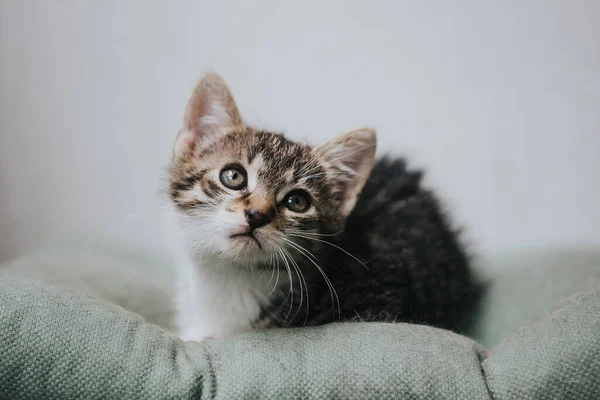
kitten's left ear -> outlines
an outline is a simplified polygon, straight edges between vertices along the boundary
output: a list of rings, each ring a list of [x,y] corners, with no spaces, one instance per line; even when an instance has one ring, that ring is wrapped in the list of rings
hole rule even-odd
[[[174,152],[176,158],[188,154],[194,154],[235,127],[243,126],[243,122],[232,95],[222,77],[213,72],[209,72],[203,76],[197,84],[188,103],[184,119],[184,125],[176,140]]]
[[[341,185],[342,195],[341,213],[345,216],[349,215],[353,208],[374,165],[376,146],[376,134],[374,130],[369,128],[362,128],[345,134],[313,149],[313,155],[321,160],[323,166],[328,174],[330,174],[336,185]]]

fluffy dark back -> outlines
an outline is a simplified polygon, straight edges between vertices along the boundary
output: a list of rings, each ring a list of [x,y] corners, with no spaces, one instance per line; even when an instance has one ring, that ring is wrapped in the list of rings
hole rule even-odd
[[[287,325],[316,325],[341,320],[388,321],[420,323],[460,331],[469,320],[482,288],[470,267],[469,258],[460,243],[458,231],[452,228],[437,198],[431,191],[421,188],[422,172],[408,170],[404,160],[383,158],[376,163],[353,211],[348,218],[345,231],[337,236],[331,247],[325,271],[337,293],[337,300],[323,279],[311,279],[309,304],[304,306]],[[363,264],[347,254],[341,248],[361,260]],[[281,315],[286,314],[287,307],[280,307]]]

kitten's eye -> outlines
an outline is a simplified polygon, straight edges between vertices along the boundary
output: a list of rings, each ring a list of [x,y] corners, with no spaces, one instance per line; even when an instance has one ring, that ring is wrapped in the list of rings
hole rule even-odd
[[[227,168],[222,171],[220,175],[220,179],[222,184],[226,187],[233,190],[239,190],[243,189],[246,185],[246,176],[244,171],[238,168]]]
[[[284,199],[284,203],[285,207],[294,212],[301,213],[305,212],[310,208],[310,203],[308,194],[302,191],[293,191],[287,195]]]

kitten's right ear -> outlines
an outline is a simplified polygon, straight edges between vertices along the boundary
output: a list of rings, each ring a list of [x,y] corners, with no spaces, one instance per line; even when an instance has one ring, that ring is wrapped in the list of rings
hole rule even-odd
[[[177,138],[174,149],[174,157],[179,158],[186,155],[193,155],[197,153],[233,128],[243,126],[243,122],[232,95],[225,82],[218,74],[211,72],[204,75],[196,86],[189,101],[184,119],[184,125]]]
[[[363,128],[349,132],[313,149],[313,154],[322,161],[321,164],[331,176],[337,190],[342,193],[340,208],[342,214],[345,218],[350,214],[370,174],[374,164],[377,140],[375,130],[368,128]]]

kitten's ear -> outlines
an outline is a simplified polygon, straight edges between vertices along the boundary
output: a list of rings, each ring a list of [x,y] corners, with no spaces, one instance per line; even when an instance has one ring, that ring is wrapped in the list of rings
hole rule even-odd
[[[225,82],[218,74],[211,72],[204,75],[197,84],[189,101],[184,119],[184,125],[177,138],[174,150],[175,158],[188,154],[193,154],[233,128],[244,125],[232,95]]]
[[[342,135],[314,149],[313,153],[321,162],[326,171],[341,191],[342,195],[341,211],[344,216],[350,214],[367,179],[374,164],[376,148],[376,134],[374,130],[369,128],[362,128]]]

